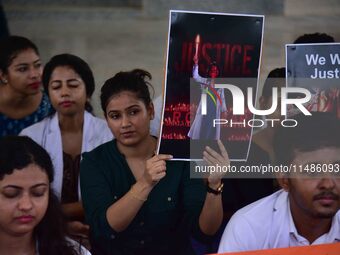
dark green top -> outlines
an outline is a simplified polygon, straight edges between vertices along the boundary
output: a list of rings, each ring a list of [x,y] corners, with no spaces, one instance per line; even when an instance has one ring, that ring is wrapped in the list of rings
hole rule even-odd
[[[203,181],[199,179],[190,179],[189,163],[181,161],[168,161],[166,175],[153,189],[131,224],[123,231],[118,233],[109,226],[106,217],[107,208],[125,195],[136,181],[123,155],[118,151],[115,139],[98,147],[92,151],[84,154],[81,164],[80,177],[82,198],[86,219],[90,226],[93,247],[104,254],[113,254],[117,255],[124,254],[155,254],[159,255],[166,254],[194,254],[190,244],[190,235],[201,241],[208,241],[211,237],[203,234],[199,229],[198,220],[205,199],[206,191]]]

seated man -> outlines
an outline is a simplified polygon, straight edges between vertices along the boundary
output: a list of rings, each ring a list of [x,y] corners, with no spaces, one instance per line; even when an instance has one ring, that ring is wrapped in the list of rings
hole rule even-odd
[[[292,166],[290,173],[283,173],[278,180],[282,189],[275,193],[251,204],[239,210],[233,215],[224,232],[219,247],[219,252],[231,252],[307,245],[340,242],[340,153],[340,121],[323,113],[313,113],[313,116],[295,116],[299,126],[292,128],[280,128],[274,140],[274,147],[278,163],[287,166]],[[325,173],[318,173],[320,166]]]

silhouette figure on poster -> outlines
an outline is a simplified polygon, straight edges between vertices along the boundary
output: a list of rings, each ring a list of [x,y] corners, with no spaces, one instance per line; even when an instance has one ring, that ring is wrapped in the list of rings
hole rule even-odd
[[[204,78],[199,75],[199,63],[198,52],[200,41],[200,37],[201,36],[197,35],[195,41],[195,54],[193,59],[194,63],[192,74],[194,80],[201,85],[202,94],[206,94],[207,112],[204,116],[202,113],[202,99],[199,103],[194,120],[190,127],[188,135],[191,139],[210,139],[216,140],[220,139],[221,134],[221,130],[220,124],[213,128],[213,119],[221,119],[221,113],[227,112],[226,102],[223,88],[215,89],[215,80],[219,75],[219,69],[215,61],[211,63],[208,69],[208,76],[211,78]]]

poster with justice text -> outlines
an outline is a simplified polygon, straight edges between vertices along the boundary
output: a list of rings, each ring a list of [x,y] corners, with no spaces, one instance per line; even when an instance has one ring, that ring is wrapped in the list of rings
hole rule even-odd
[[[216,13],[177,11],[170,11],[164,98],[163,115],[159,148],[159,153],[172,154],[175,159],[188,160],[201,160],[205,146],[209,146],[217,150],[217,140],[221,140],[228,151],[231,160],[242,161],[247,160],[252,133],[252,129],[255,124],[253,115],[249,108],[249,104],[255,104],[259,72],[264,20],[262,15],[248,15]],[[250,101],[248,97],[250,93]]]

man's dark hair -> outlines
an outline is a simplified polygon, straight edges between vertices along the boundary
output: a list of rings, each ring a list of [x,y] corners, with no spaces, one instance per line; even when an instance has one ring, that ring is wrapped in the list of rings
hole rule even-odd
[[[263,87],[262,92],[262,96],[266,98],[268,98],[272,96],[272,91],[273,87],[280,87],[285,86],[285,74],[286,70],[283,66],[282,68],[277,68],[272,70],[268,75]]]
[[[335,41],[333,37],[325,33],[314,33],[312,34],[305,34],[297,38],[294,42],[294,44],[312,43],[330,43],[335,42]]]

